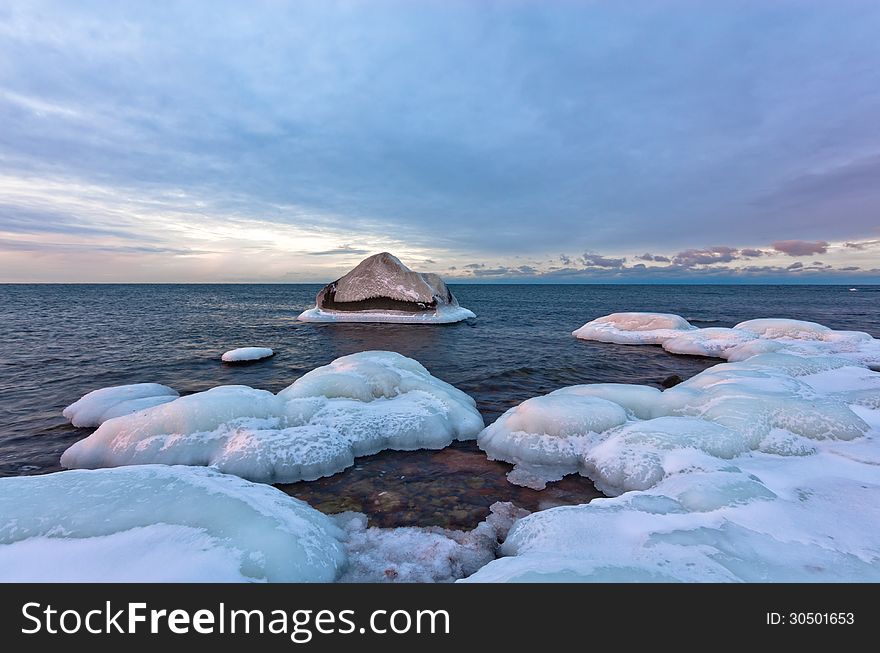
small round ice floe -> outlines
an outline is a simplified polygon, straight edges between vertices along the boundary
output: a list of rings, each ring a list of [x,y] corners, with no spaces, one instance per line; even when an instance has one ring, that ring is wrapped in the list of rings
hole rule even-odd
[[[109,419],[126,415],[175,400],[179,395],[173,388],[157,383],[140,383],[135,384],[107,387],[92,391],[64,409],[62,414],[77,428],[96,428]]]
[[[191,467],[152,465],[93,471],[70,471],[44,475],[0,479],[0,580],[24,582],[64,581],[95,582],[216,582],[221,581],[326,582],[335,580],[347,563],[342,532],[328,516],[270,486],[252,483],[211,470]]]
[[[572,332],[574,336],[581,339],[620,344],[660,344],[685,332],[696,328],[678,315],[663,313],[635,312],[625,312],[612,314],[595,319]]]
[[[249,362],[259,360],[273,356],[274,352],[271,348],[259,347],[241,347],[226,352],[222,355],[221,360],[228,363],[245,362]]]
[[[62,455],[61,464],[70,468],[91,468],[154,463],[216,466],[219,470],[261,482],[294,482],[334,474],[351,465],[355,456],[370,455],[386,449],[408,450],[445,447],[453,441],[472,439],[483,429],[483,421],[472,397],[431,375],[421,364],[396,353],[379,351],[349,355],[308,373],[278,394],[241,385],[216,387],[146,411],[107,422],[90,436],[75,443]]]
[[[596,397],[552,393],[547,395],[529,399],[505,413],[478,436],[478,444],[491,460],[503,460],[517,466],[507,477],[513,483],[541,490],[547,482],[561,479],[565,475],[578,471],[582,455],[595,435],[627,422],[627,414],[623,407],[610,401]]]

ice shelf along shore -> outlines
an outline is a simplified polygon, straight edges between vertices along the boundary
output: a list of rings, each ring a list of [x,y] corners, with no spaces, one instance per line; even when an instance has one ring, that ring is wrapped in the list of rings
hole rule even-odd
[[[347,562],[342,529],[329,517],[270,486],[251,483],[207,468],[151,465],[89,471],[69,471],[39,476],[0,478],[0,581],[106,581],[192,582],[255,581],[298,582],[334,581]]]
[[[453,323],[475,317],[473,312],[460,306],[452,292],[438,275],[430,273],[419,273],[412,270],[391,254],[384,252],[367,258],[347,274],[324,287],[316,296],[316,306],[301,313],[297,319],[304,322],[354,322],[430,324]]]
[[[496,503],[485,521],[469,532],[432,528],[368,528],[365,516],[354,512],[328,516],[269,485],[253,483],[209,469],[183,466],[142,465],[98,470],[80,470],[0,479],[0,582],[448,582],[468,576],[495,558],[497,547],[516,518],[526,513],[509,504]]]
[[[655,344],[728,359],[667,390],[628,384],[575,385],[523,401],[486,428],[470,397],[433,376],[417,362],[390,352],[366,352],[343,357],[308,373],[277,395],[244,386],[226,386],[179,398],[170,388],[129,386],[90,393],[69,416],[100,427],[65,452],[61,462],[68,467],[123,467],[0,479],[0,580],[464,581],[468,582],[595,581],[880,581],[880,377],[876,341],[868,334],[834,331],[816,324],[785,320],[750,320],[728,330],[696,329],[675,315],[628,313],[598,319],[579,330],[579,336],[614,342]],[[514,464],[509,481],[538,488],[569,473],[588,476],[609,498],[527,514],[510,504],[494,504],[487,520],[469,533],[432,528],[370,529],[360,513],[327,516],[272,487],[243,480],[280,481],[314,478],[343,469],[357,456],[385,449],[442,448],[456,439],[474,439],[489,457]],[[168,402],[108,417],[119,403],[163,396]]]
[[[352,465],[355,457],[386,450],[441,449],[455,440],[474,439],[484,423],[471,397],[429,373],[420,363],[393,352],[373,351],[345,356],[306,374],[277,394],[241,385],[221,386],[106,421],[94,433],[72,445],[62,456],[61,464],[68,468],[94,468],[153,463],[213,466],[221,471],[261,482],[292,482],[328,476]]]
[[[669,345],[695,353],[686,339],[702,354],[739,359],[715,366],[664,392],[645,386],[606,384],[572,386],[522,402],[481,432],[477,443],[492,457],[516,464],[509,480],[537,487],[571,472],[589,476],[610,498],[535,513],[517,522],[500,549],[501,556],[466,580],[475,581],[880,581],[880,431],[880,374],[865,367],[876,363],[877,341],[867,334],[833,331],[816,324],[785,320],[752,320],[724,330],[696,329],[675,315],[628,313],[593,320],[574,335],[608,342]]]
[[[615,313],[592,320],[573,332],[576,338],[601,342],[632,345],[650,344],[659,345],[671,353],[721,358],[733,362],[744,360],[756,354],[778,352],[804,356],[829,355],[843,357],[859,364],[871,367],[880,367],[880,341],[865,332],[836,330],[817,323],[791,319],[769,318],[744,321],[731,328],[696,328],[681,317],[673,314],[632,312],[628,313]]]

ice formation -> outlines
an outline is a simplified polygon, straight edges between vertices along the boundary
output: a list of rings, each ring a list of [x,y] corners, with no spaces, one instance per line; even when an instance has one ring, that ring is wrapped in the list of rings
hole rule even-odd
[[[307,310],[300,314],[298,320],[306,322],[380,322],[403,323],[452,323],[475,317],[474,313],[460,306],[456,298],[440,277],[436,274],[414,272],[391,254],[385,252],[366,258],[346,275],[324,287],[317,295],[315,308]]]
[[[394,352],[371,351],[345,356],[306,374],[277,394],[240,385],[221,386],[143,411],[104,422],[93,434],[71,446],[61,457],[61,465],[70,468],[93,468],[154,463],[214,466],[221,471],[259,482],[288,482],[311,480],[340,471],[353,464],[354,457],[373,454],[385,449],[411,450],[444,448],[454,440],[474,439],[484,424],[472,398],[451,385],[432,376],[421,364]]]
[[[62,414],[76,427],[81,428],[97,427],[109,419],[126,415],[175,400],[179,395],[173,388],[156,383],[141,383],[103,388],[88,393],[78,400],[64,409]]]
[[[93,471],[68,471],[40,476],[0,478],[0,580],[8,582],[74,581],[105,582],[210,582],[233,581],[326,582],[335,580],[347,565],[343,531],[328,517],[271,486],[256,484],[211,470],[191,467],[152,465]]]
[[[231,350],[224,353],[220,359],[224,362],[246,362],[259,360],[273,356],[274,352],[271,348],[261,347],[244,347]]]
[[[538,512],[517,522],[500,549],[502,556],[466,580],[476,581],[880,581],[880,396],[880,375],[841,356],[808,356],[777,352],[757,354],[741,362],[719,364],[664,392],[642,386],[576,386],[531,399],[509,411],[482,432],[477,440],[490,456],[517,464],[510,478],[536,487],[574,470],[590,478],[611,498]],[[814,326],[763,323],[738,325],[758,337],[785,337],[834,344],[834,336]]]
[[[717,357],[733,362],[745,360],[752,356],[773,352],[781,352],[803,356],[831,355],[844,357],[859,364],[875,367],[880,366],[880,341],[864,332],[837,330],[812,322],[788,319],[755,319],[742,322],[731,328],[696,328],[678,315],[658,313],[617,313],[595,319],[574,331],[573,335],[581,339],[621,344],[658,344],[671,353]]]
[[[366,515],[358,513],[342,513],[333,517],[346,533],[345,544],[349,559],[349,564],[340,578],[340,582],[449,582],[469,576],[495,558],[499,542],[503,541],[514,522],[529,513],[509,503],[497,502],[490,507],[490,515],[472,531],[460,531],[434,527],[368,528]]]
[[[621,344],[662,344],[664,341],[696,328],[691,325],[682,317],[672,314],[636,312],[623,312],[597,318],[574,331],[573,335],[582,339]]]

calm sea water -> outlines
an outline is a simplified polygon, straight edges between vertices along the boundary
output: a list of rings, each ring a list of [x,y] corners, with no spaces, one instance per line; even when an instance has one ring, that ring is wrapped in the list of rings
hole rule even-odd
[[[659,383],[672,374],[687,378],[718,361],[671,355],[656,347],[627,347],[578,341],[569,332],[591,319],[614,311],[647,310],[678,313],[699,326],[730,326],[744,319],[775,316],[814,320],[836,328],[864,330],[880,338],[880,286],[861,287],[858,293],[839,286],[733,286],[461,285],[452,287],[462,304],[478,313],[477,320],[442,326],[390,325],[320,325],[296,323],[296,314],[312,305],[319,285],[0,285],[0,476],[58,471],[60,453],[91,430],[73,428],[60,416],[63,408],[89,391],[105,386],[142,382],[161,382],[187,394],[222,384],[244,384],[273,391],[281,390],[305,372],[345,354],[372,349],[394,350],[418,360],[434,374],[474,396],[487,423],[526,398],[571,384],[597,382]],[[275,358],[245,366],[229,366],[218,361],[224,350],[247,345],[269,346],[277,351]]]

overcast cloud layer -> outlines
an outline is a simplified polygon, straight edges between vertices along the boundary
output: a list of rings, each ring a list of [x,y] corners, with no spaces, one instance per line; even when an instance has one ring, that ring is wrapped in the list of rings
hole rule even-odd
[[[0,4],[0,281],[327,281],[369,254],[389,249],[417,268],[436,270],[454,279],[480,281],[880,281],[880,4],[873,2],[306,2],[28,2]]]

